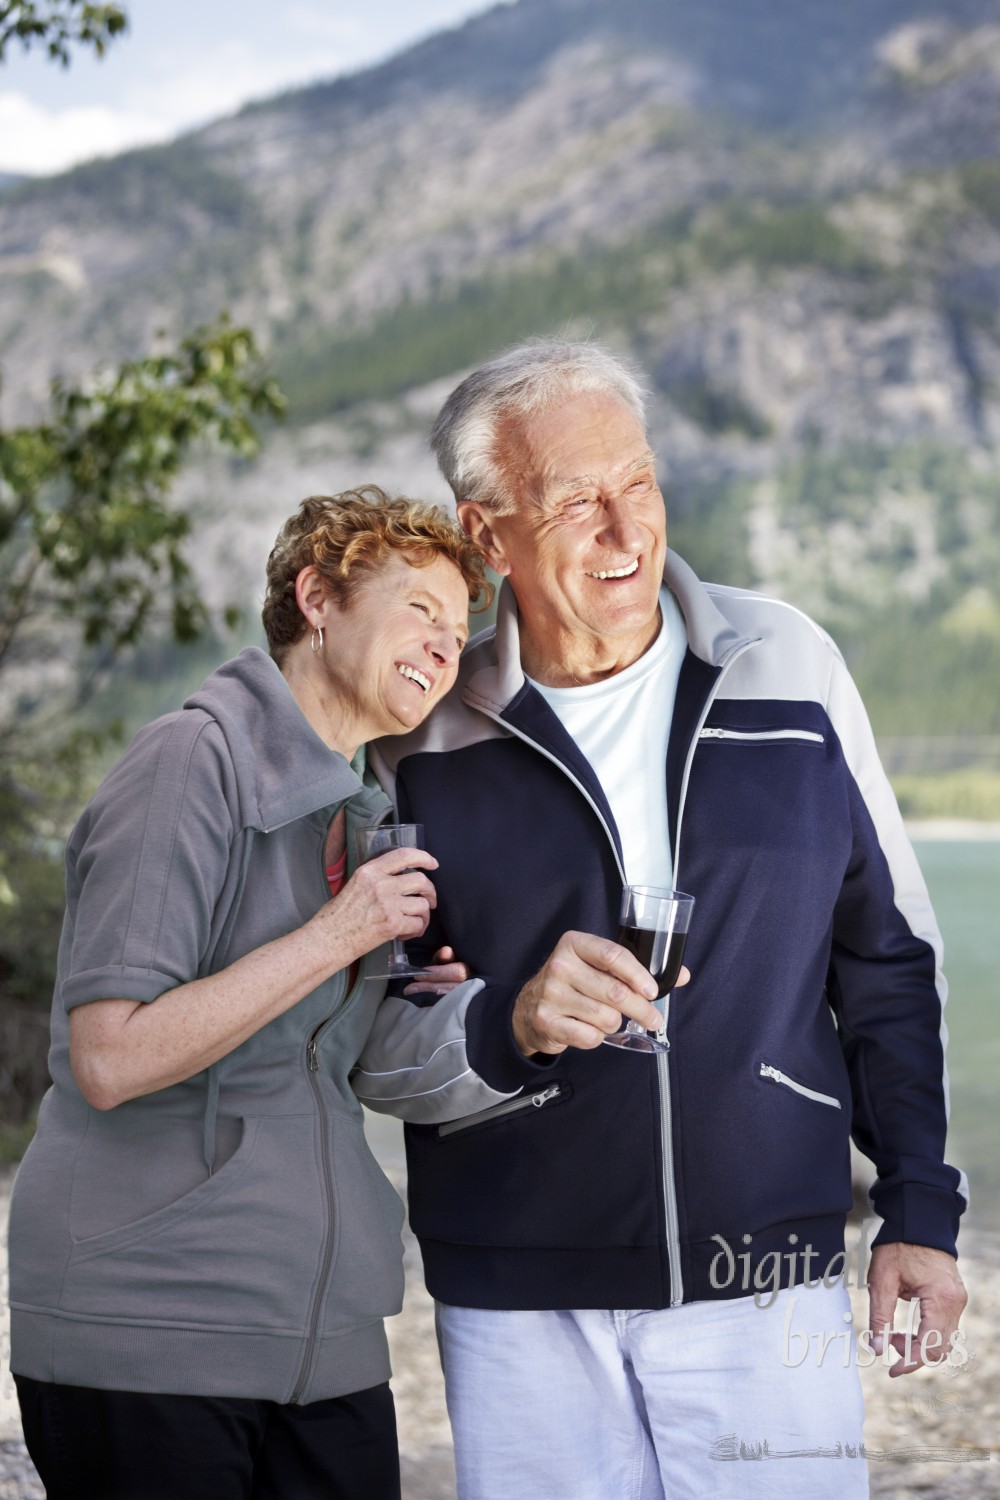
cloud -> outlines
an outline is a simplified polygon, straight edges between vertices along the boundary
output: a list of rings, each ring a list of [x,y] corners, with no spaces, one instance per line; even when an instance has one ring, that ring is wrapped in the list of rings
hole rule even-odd
[[[224,10],[197,0],[172,0],[171,23],[165,26],[159,0],[134,0],[134,33],[97,69],[74,69],[67,75],[39,71],[36,88],[0,92],[0,171],[46,174],[59,171],[84,160],[166,140],[237,110],[244,104],[365,66],[442,25],[453,24],[478,7],[475,0],[357,0],[332,12],[325,0],[289,0],[276,26],[273,0],[242,0],[239,28],[221,20]],[[75,99],[64,95],[80,82],[88,91]],[[190,44],[196,30],[199,45]]]
[[[57,172],[98,155],[111,155],[134,147],[158,143],[238,109],[246,102],[330,77],[355,65],[349,28],[343,28],[339,47],[335,36],[324,37],[324,44],[273,56],[237,40],[223,42],[198,58],[160,56],[147,76],[130,79],[118,102],[48,107],[16,92],[0,92],[0,170],[39,175]]]
[[[0,171],[34,174],[50,174],[98,155],[111,155],[132,146],[152,144],[167,138],[175,131],[172,122],[152,113],[129,109],[115,109],[102,105],[83,105],[60,109],[47,109],[14,92],[2,92],[0,96]]]
[[[176,132],[199,125],[234,111],[250,100],[264,98],[290,87],[307,84],[337,74],[351,64],[346,48],[315,46],[294,52],[270,54],[236,38],[218,44],[193,60],[189,55],[159,58],[152,75],[132,82],[122,95],[125,107],[138,112],[142,107],[161,119],[170,121]]]

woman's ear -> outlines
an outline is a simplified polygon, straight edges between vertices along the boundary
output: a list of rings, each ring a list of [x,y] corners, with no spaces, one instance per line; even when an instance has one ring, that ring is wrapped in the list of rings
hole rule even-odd
[[[331,596],[325,583],[315,565],[308,565],[298,573],[295,583],[295,596],[300,611],[311,629],[316,629],[319,625],[327,623],[326,614],[327,608],[331,601]]]
[[[496,517],[488,508],[475,501],[461,501],[455,506],[459,522],[468,537],[481,549],[493,571],[500,576],[506,576],[511,572],[503,546],[496,529]]]

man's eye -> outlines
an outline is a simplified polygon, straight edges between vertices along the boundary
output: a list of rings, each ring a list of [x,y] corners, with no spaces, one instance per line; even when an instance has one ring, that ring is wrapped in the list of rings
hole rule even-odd
[[[429,616],[430,614],[430,609],[426,604],[414,601],[412,601],[412,607],[424,613]]]

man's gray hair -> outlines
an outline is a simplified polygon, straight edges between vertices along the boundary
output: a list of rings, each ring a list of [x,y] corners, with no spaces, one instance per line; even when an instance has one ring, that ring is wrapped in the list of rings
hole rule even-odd
[[[647,393],[635,368],[597,343],[553,340],[538,340],[511,349],[475,370],[450,394],[434,425],[430,442],[440,468],[458,500],[475,500],[499,514],[509,513],[514,505],[512,486],[499,457],[498,428],[503,421],[531,417],[566,397],[595,391],[620,398],[644,428]]]

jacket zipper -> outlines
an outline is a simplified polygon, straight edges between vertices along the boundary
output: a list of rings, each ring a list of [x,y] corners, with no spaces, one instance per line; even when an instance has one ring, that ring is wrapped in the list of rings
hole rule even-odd
[[[799,1083],[772,1065],[760,1063],[759,1075],[780,1084],[801,1095],[812,1100],[837,1109],[842,1109],[840,1101],[834,1097],[811,1089]]]
[[[334,1196],[326,1111],[317,1079],[319,1038],[324,1029],[331,1024],[332,1017],[316,1026],[306,1047],[308,1081],[313,1092],[320,1124],[321,1148],[321,1179],[326,1221],[323,1254],[310,1314],[303,1357],[290,1400],[291,1405],[299,1402],[307,1384],[316,1342],[321,1308],[332,1263],[334,1239],[333,1210]]]
[[[319,1067],[318,1054],[319,1043],[327,1030],[341,1018],[351,1002],[351,995],[360,993],[364,978],[362,958],[353,992],[347,991],[345,982],[345,993],[335,1010],[313,1029],[306,1047],[307,1078],[312,1091],[320,1124],[321,1144],[321,1179],[326,1220],[322,1261],[310,1312],[304,1353],[290,1401],[293,1405],[300,1400],[307,1384],[315,1347],[321,1309],[332,1263],[334,1246],[334,1194],[327,1114],[317,1076]],[[321,848],[322,875],[326,894],[329,900],[329,887],[325,867],[326,837]]]
[[[675,1054],[671,1051],[657,1054],[658,1079],[660,1087],[661,1135],[663,1186],[667,1240],[667,1252],[671,1289],[671,1307],[683,1304],[684,1294],[672,1129],[672,1106],[670,1076],[671,1061]],[[690,742],[685,763],[679,800],[673,859],[673,886],[680,890],[679,880],[681,829],[693,759],[708,715],[729,670],[735,661],[759,642],[747,639],[727,657],[707,698],[695,732]],[[669,995],[664,1007],[664,1022],[657,1035],[659,1040],[666,1040],[669,1005]]]
[[[684,1291],[681,1265],[679,1219],[674,1168],[670,1077],[669,1070],[672,1052],[657,1054],[658,1081],[660,1088],[660,1117],[663,1169],[662,1184],[666,1224],[668,1268],[670,1276],[672,1306],[682,1304]],[[759,641],[751,639],[734,648],[721,667],[719,675],[707,699],[688,750],[682,782],[673,855],[673,888],[679,888],[678,874],[681,827],[693,756],[712,705],[732,664]],[[553,763],[577,788],[597,817],[607,836],[614,853],[623,885],[627,883],[627,878],[608,824],[586,789],[560,759],[500,716],[477,702],[478,709]],[[658,1039],[666,1040],[669,998],[664,1009],[664,1021],[657,1034]]]
[[[551,1100],[559,1097],[563,1091],[557,1083],[540,1092],[528,1095],[496,1105],[461,1119],[445,1123],[438,1128],[439,1138],[467,1130],[481,1123],[517,1112],[531,1107],[540,1108]]]
[[[801,729],[792,729],[757,731],[741,731],[712,727],[701,728],[699,738],[746,742],[763,742],[784,740],[824,744],[826,738],[818,732]]]

